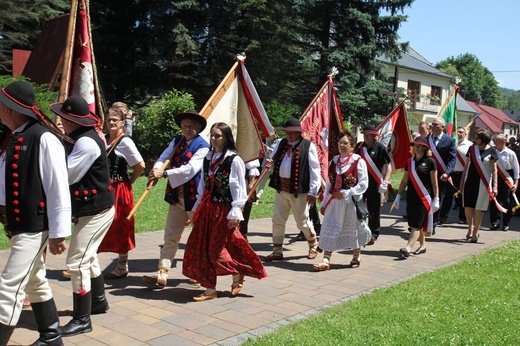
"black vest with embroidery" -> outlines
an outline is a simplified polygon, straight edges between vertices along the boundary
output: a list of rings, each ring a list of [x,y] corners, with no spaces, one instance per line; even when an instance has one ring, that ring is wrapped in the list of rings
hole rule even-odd
[[[39,156],[40,138],[45,133],[50,131],[38,123],[33,121],[27,125],[23,131],[13,134],[8,143],[6,151],[6,209],[8,226],[8,230],[14,233],[37,232],[48,230],[47,203],[46,197],[42,183],[39,168]],[[65,160],[65,156],[53,158],[56,160]]]
[[[229,186],[229,177],[231,172],[231,168],[232,162],[236,154],[235,155],[231,155],[225,158],[219,166],[216,172],[213,172],[213,177],[209,177],[209,170],[210,160],[206,158],[204,160],[203,167],[205,187],[206,190],[210,190],[211,194],[211,201],[217,203],[224,203],[231,204],[232,200],[233,200]]]
[[[113,206],[115,199],[110,182],[110,177],[108,161],[106,154],[105,146],[101,139],[94,129],[88,128],[80,128],[69,135],[75,141],[83,137],[87,137],[93,139],[99,147],[101,151],[101,155],[95,160],[90,168],[80,181],[70,186],[72,207],[72,215],[75,217],[94,215]]]
[[[128,173],[128,164],[125,158],[119,156],[115,154],[116,148],[110,148],[112,150],[108,156],[109,165],[110,173],[110,178],[112,182],[117,182],[126,181],[130,180],[130,176]],[[115,147],[122,141],[124,137],[128,137],[124,135],[115,143]]]
[[[290,193],[292,194],[309,193],[310,181],[309,160],[308,160],[311,141],[302,138],[300,142],[296,146],[292,148],[291,159]],[[287,139],[282,139],[279,145],[276,153],[273,159],[274,167],[269,186],[278,191],[281,191],[280,174],[280,167],[283,159],[283,155],[286,151]]]

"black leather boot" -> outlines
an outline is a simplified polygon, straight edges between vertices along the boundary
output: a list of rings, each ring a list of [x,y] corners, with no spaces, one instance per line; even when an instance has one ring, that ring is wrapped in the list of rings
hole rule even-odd
[[[60,327],[60,332],[63,337],[72,336],[83,333],[87,333],[92,331],[92,327],[90,318],[91,308],[91,292],[87,292],[84,296],[74,293],[73,296],[73,319],[63,327]]]
[[[102,275],[98,276],[98,277],[91,279],[92,306],[91,307],[91,315],[100,314],[107,312],[109,308],[109,305],[106,299],[105,294],[104,279]]]
[[[62,346],[63,344],[59,330],[59,319],[55,303],[53,297],[49,300],[41,303],[31,303],[31,306],[34,313],[36,322],[38,327],[38,331],[40,336],[38,340],[34,342],[31,346],[42,346],[46,345],[55,346]]]
[[[6,325],[0,323],[0,346],[4,346],[8,343],[13,332],[15,327]]]

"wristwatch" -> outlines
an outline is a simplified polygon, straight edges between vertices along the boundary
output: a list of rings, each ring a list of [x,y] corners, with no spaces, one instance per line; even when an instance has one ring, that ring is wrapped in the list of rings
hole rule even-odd
[[[167,172],[165,169],[163,172],[163,178],[168,178]]]

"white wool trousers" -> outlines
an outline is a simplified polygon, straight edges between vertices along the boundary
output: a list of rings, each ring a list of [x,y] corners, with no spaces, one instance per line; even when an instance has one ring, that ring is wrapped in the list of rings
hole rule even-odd
[[[78,217],[78,222],[73,229],[67,255],[67,267],[71,278],[73,293],[80,293],[80,289],[86,293],[91,290],[91,286],[90,279],[98,277],[101,273],[97,253],[98,248],[109,228],[114,218],[115,208],[113,207],[105,211],[91,216]]]
[[[49,300],[53,297],[51,289],[46,277],[46,271],[43,257],[43,253],[48,241],[48,231],[33,233],[22,233],[14,235],[10,240],[10,254],[0,278],[0,323],[6,325],[15,326],[19,319],[23,306],[23,300],[28,293],[31,303],[37,303],[44,302]]]

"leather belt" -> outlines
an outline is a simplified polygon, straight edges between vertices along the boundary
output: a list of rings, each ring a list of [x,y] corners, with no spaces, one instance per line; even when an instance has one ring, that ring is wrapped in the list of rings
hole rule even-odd
[[[179,199],[180,198],[184,198],[184,187],[185,186],[181,185],[177,187],[176,188],[176,193]]]
[[[280,177],[280,191],[281,191],[285,192],[290,193],[290,191],[291,183],[290,178],[284,178]]]

